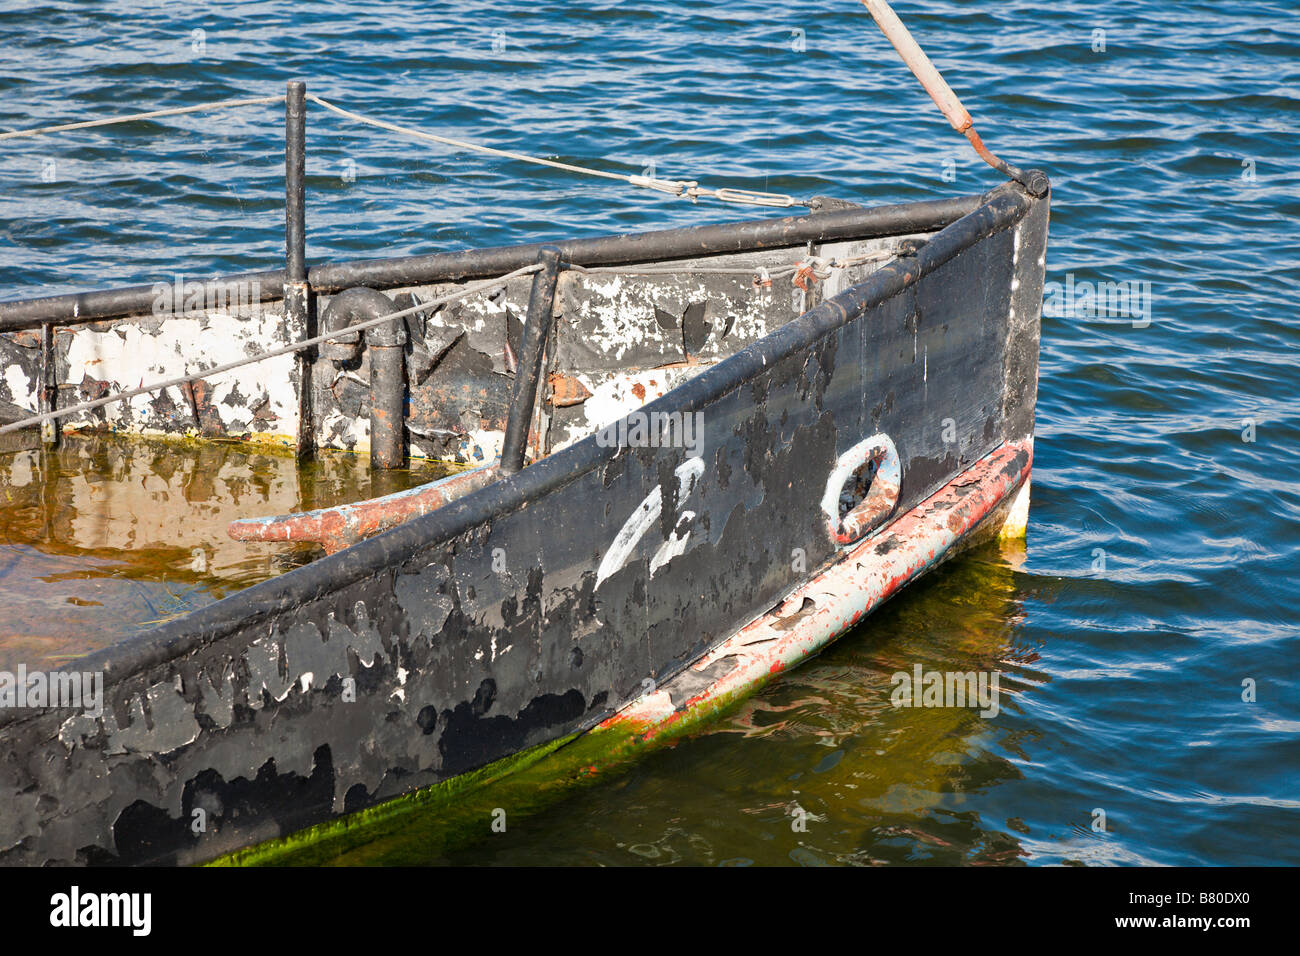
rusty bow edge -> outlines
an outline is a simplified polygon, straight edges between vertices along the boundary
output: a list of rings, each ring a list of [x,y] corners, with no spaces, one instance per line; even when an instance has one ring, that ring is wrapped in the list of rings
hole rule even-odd
[[[1032,472],[1033,440],[1007,442],[853,549],[845,552],[811,581],[793,591],[780,605],[746,625],[679,674],[598,725],[596,732],[630,732],[639,744],[672,735],[678,727],[724,707],[830,644],[913,580],[932,569],[1015,494]],[[712,668],[723,660],[730,664],[722,674],[714,674]],[[714,675],[701,688],[698,674]]]

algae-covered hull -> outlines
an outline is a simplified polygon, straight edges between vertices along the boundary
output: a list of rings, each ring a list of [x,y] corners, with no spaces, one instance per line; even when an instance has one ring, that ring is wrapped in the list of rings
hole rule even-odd
[[[77,670],[105,675],[103,714],[35,708],[0,712],[0,862],[23,863],[197,863],[449,781],[580,732],[619,730],[646,741],[676,720],[720,706],[801,659],[992,522],[1022,523],[1030,467],[1048,201],[1011,182],[982,197],[557,244],[563,262],[525,435],[529,463],[411,520],[77,662]],[[529,355],[529,282],[520,279],[497,294],[407,320],[403,368],[411,452],[489,463],[510,448],[509,412]],[[351,388],[369,388],[380,343],[366,345],[359,364],[286,363],[275,413],[285,439],[351,447],[369,445],[368,399]],[[539,250],[528,247],[441,257],[317,267],[311,278],[322,308],[347,286],[384,290],[399,307],[534,261]],[[101,316],[69,327],[60,371],[68,382],[77,335],[175,335],[129,291],[82,302]],[[39,351],[17,340],[55,306],[28,303],[0,315],[12,368],[27,369]],[[118,426],[201,431],[205,410],[191,402],[189,422],[160,404]],[[254,308],[260,345],[297,338],[284,308],[267,299]],[[252,378],[233,403],[212,403],[208,428],[265,432],[230,410],[255,396]]]

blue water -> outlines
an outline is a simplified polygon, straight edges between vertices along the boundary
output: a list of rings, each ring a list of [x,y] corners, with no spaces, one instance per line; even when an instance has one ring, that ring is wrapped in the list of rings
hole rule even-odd
[[[1044,168],[1055,182],[1047,280],[1062,285],[1122,281],[1143,290],[1134,311],[1100,315],[1077,300],[1044,316],[1033,504],[1026,550],[986,548],[910,590],[824,656],[784,677],[720,722],[606,781],[457,851],[453,862],[544,863],[1300,863],[1300,534],[1300,451],[1296,127],[1300,120],[1300,20],[1293,4],[982,0],[895,5],[972,111],[988,144],[1011,162]],[[470,3],[6,3],[0,13],[0,127],[19,128],[281,90],[289,77],[348,107],[457,136],[609,169],[807,196],[821,192],[871,204],[983,191],[998,180],[942,121],[856,2]],[[282,246],[282,130],[276,105],[0,144],[0,299],[277,266]],[[391,255],[744,218],[749,210],[681,200],[398,138],[313,109],[309,112],[308,249],[311,260]],[[919,662],[929,669],[1001,668],[1012,695],[998,717],[889,707],[890,674]],[[797,808],[809,813],[804,833],[790,827]]]

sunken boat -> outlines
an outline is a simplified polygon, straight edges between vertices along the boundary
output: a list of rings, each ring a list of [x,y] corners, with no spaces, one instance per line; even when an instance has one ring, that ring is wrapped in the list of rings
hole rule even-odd
[[[1049,193],[1044,174],[1017,170],[989,193],[871,208],[818,199],[806,215],[404,258],[306,265],[302,224],[302,85],[290,84],[287,102],[287,257],[284,269],[172,287],[137,287],[0,303],[0,358],[9,406],[0,454],[58,441],[64,429],[278,441],[304,455],[329,447],[364,452],[379,471],[417,455],[457,463],[459,471],[430,485],[314,512],[241,517],[229,530],[237,540],[318,542],[320,558],[73,662],[75,671],[103,676],[100,712],[47,706],[0,708],[0,861],[9,864],[188,864],[224,859],[270,860],[308,827],[327,837],[380,809],[465,787],[581,741],[584,756],[650,746],[712,715],[823,648],[899,590],[976,540],[1025,531],[1030,480]]]

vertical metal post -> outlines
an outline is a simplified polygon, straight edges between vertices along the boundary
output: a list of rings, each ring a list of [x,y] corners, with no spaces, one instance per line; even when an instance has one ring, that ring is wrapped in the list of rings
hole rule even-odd
[[[54,327],[51,322],[44,322],[41,327],[41,354],[40,379],[38,393],[38,412],[45,413],[54,411],[57,404],[57,357],[55,349]],[[59,421],[51,419],[41,423],[41,435],[42,443],[52,447],[58,445],[61,433],[61,427]]]
[[[561,262],[561,253],[558,247],[548,245],[539,250],[538,262],[543,268],[534,274],[524,332],[503,442],[500,470],[503,474],[514,474],[524,467],[529,434],[547,343],[553,323],[554,302]]]
[[[285,218],[286,226],[284,303],[286,324],[290,330],[296,329],[302,338],[311,337],[311,298],[307,278],[305,247],[305,145],[306,119],[305,82],[291,80],[287,85],[285,104]],[[297,457],[301,460],[312,458],[315,450],[311,397],[311,381],[312,365],[310,350],[297,352],[298,404]]]
[[[370,400],[370,456],[372,472],[407,467],[408,457],[405,436],[406,401],[405,346],[407,339],[405,326],[399,318],[390,326],[378,326],[367,331],[365,339],[369,358]]]

